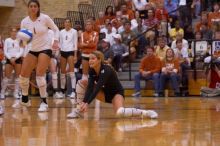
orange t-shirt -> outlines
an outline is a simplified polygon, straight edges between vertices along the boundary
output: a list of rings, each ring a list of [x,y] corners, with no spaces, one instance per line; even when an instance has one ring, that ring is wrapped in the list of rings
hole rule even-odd
[[[79,48],[80,48],[82,53],[87,54],[89,54],[97,49],[98,39],[99,37],[97,32],[95,31],[88,32],[86,31],[82,33],[81,36],[79,44]],[[86,47],[81,45],[83,44],[82,43],[86,44],[87,45]]]
[[[161,69],[161,63],[160,58],[159,58],[154,55],[150,56],[147,56],[142,59],[140,64],[139,71],[141,72],[146,71],[150,71],[151,73],[155,73],[160,71]]]
[[[208,14],[208,18],[209,24],[212,24],[214,22],[220,22],[220,12],[211,12]]]
[[[130,20],[134,19],[135,18],[134,13],[132,10],[128,9],[127,12],[123,13],[122,11],[122,16],[124,16],[128,18]]]
[[[174,58],[173,60],[166,60],[162,61],[162,66],[161,64],[162,68],[164,67],[171,70],[176,69],[178,73],[180,67],[179,60],[178,58]]]

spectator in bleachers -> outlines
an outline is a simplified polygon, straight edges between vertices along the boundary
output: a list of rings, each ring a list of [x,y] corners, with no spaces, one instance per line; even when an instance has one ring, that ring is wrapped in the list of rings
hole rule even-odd
[[[164,4],[166,5],[164,6],[169,15],[170,20],[171,24],[171,27],[174,27],[175,23],[178,18],[177,11],[175,11],[177,8],[177,3],[176,3],[171,0],[166,0],[168,1]]]
[[[154,49],[151,47],[147,47],[146,50],[147,50],[147,54],[146,55],[141,61],[139,69],[139,73],[136,74],[134,80],[135,78],[135,85],[134,90],[135,88],[135,93],[131,95],[134,97],[138,97],[141,96],[141,91],[140,82],[142,79],[147,81],[148,80],[153,80],[153,83],[155,92],[155,96],[158,96],[159,90],[159,73],[161,69],[161,62],[159,58],[155,55],[154,54]]]
[[[175,50],[177,48],[176,43],[177,45],[176,41],[178,40],[181,40],[182,42],[183,47],[185,48],[189,48],[189,45],[187,40],[183,38],[183,34],[182,33],[178,33],[176,34],[176,38],[173,42],[172,40],[171,48]]]
[[[184,36],[184,32],[183,28],[180,27],[180,22],[178,21],[175,22],[175,27],[170,29],[172,30],[169,31],[169,33],[170,37],[172,41],[175,40],[176,40],[177,33],[183,34],[181,35]]]
[[[108,19],[112,20],[116,17],[115,16],[114,10],[112,6],[107,6],[105,12],[104,19]]]
[[[110,64],[111,65],[113,60],[114,54],[114,53],[110,47],[110,43],[108,39],[106,38],[102,40],[101,45],[101,50],[99,50],[103,53],[104,57],[104,61],[106,64]]]
[[[142,21],[139,17],[137,20],[138,26],[133,29],[133,33],[134,32],[136,36],[140,36],[137,38],[137,48],[136,46],[137,52],[136,51],[137,55],[136,53],[137,56],[135,57],[139,58],[143,55],[144,49],[147,43],[147,41],[144,35],[145,34],[141,34],[148,29],[147,28],[147,27],[143,25],[142,26]]]
[[[117,11],[116,14],[116,18],[111,21],[111,22],[114,28],[115,27],[117,30],[122,24],[122,19],[121,21],[122,15],[121,11]]]
[[[203,24],[201,26],[201,30],[200,30],[202,34],[202,39],[208,39],[208,40],[212,39],[213,35],[212,30],[208,28],[208,23]]]
[[[182,96],[187,96],[188,94],[188,76],[187,71],[190,67],[190,61],[188,52],[188,48],[184,47],[183,44],[182,40],[177,40],[176,43],[176,49],[174,49],[175,54],[178,59],[180,60],[181,76],[182,91],[180,92],[182,92]]]
[[[171,30],[171,25],[169,21],[170,20],[168,20],[166,15],[162,15],[162,20],[161,20],[159,25],[158,28],[158,35],[161,36],[163,35],[168,37],[168,32]],[[169,40],[168,38],[166,39]]]
[[[194,10],[194,18],[196,18],[200,16],[201,10],[201,0],[193,0],[192,7]]]
[[[147,0],[132,0],[133,5],[134,9],[134,10],[141,11],[145,10],[145,6],[148,4]]]
[[[105,24],[105,21],[104,12],[100,11],[98,14],[98,19],[96,19],[95,24],[97,26],[101,29],[104,28]]]
[[[156,35],[155,31],[149,30],[151,31],[148,31],[145,35],[145,37],[147,41],[147,46],[154,47],[156,44]]]
[[[121,6],[121,8],[122,16],[127,18],[127,19],[131,20],[135,18],[134,16],[134,12],[130,9],[129,10],[126,4],[127,3],[122,3]]]
[[[170,80],[172,88],[173,88],[174,92],[174,96],[180,96],[179,82],[179,78],[180,78],[178,73],[180,68],[179,61],[175,56],[174,51],[174,50],[170,48],[166,50],[165,58],[162,62],[162,68],[160,78],[160,85],[159,96],[164,96],[164,92],[165,86],[167,82],[167,80]]]
[[[197,42],[192,42],[191,45],[192,56],[193,58],[195,53],[196,55],[196,61],[200,61],[202,60],[203,62],[204,57],[207,55],[208,51],[208,42],[206,41],[195,41]],[[201,40],[202,38],[202,34],[199,30],[198,32],[195,32],[195,39],[197,40]],[[195,44],[197,45],[194,45]]]
[[[148,17],[148,18],[143,21],[143,25],[147,26],[148,28],[159,25],[160,22],[159,21],[156,17],[155,19],[155,13],[154,8],[153,10],[152,8],[148,10],[148,15],[147,13]]]
[[[158,44],[159,45],[155,46],[155,50],[157,50],[155,52],[156,56],[160,58],[160,59],[162,62],[165,58],[168,47],[169,48],[166,43],[166,38],[164,36],[160,36],[157,40],[158,40]]]
[[[208,13],[206,12],[202,12],[201,15],[201,20],[195,24],[195,31],[197,32],[201,30],[201,25],[204,24],[208,23],[208,28],[211,28],[211,24],[209,23],[208,22]]]
[[[114,44],[114,40],[113,35],[117,33],[115,32],[113,32],[113,28],[111,23],[108,23],[106,27],[106,30],[103,30],[102,28],[101,33],[103,31],[104,34],[105,32],[105,38],[109,41],[110,45],[113,45]]]
[[[192,26],[190,25],[188,26],[186,26],[184,33],[184,38],[187,40],[194,39],[195,37]]]
[[[105,19],[105,26],[100,31],[101,33],[105,33],[105,34],[109,31],[108,29],[110,29],[111,28],[111,31],[112,33],[117,33],[117,29],[113,27],[112,27],[112,25],[109,26],[109,24],[111,24],[111,22],[110,19]],[[111,27],[110,27],[111,26]]]
[[[128,47],[127,45],[126,47],[126,45],[122,43],[122,38],[120,34],[116,34],[113,36],[115,41],[115,44],[112,45],[110,49],[113,51],[114,55],[113,62],[112,61],[113,67],[114,67],[116,71],[122,71],[122,62],[124,58],[129,56]]]
[[[180,25],[183,29],[185,26],[192,25],[192,18],[191,9],[192,1],[194,0],[179,0],[179,15]]]
[[[208,20],[210,24],[213,24],[215,22],[220,22],[220,8],[219,3],[216,2],[213,6],[213,12],[210,12],[208,15]]]
[[[167,18],[168,20],[168,13],[166,9],[165,8],[163,3],[160,3],[156,9],[155,12],[155,18],[157,18],[160,22],[164,16],[166,20]]]
[[[124,43],[126,45],[131,45],[128,43],[132,43],[134,42],[130,42],[136,35],[135,34],[131,29],[131,22],[130,21],[126,21],[124,25],[124,30],[121,34],[122,39],[122,43]]]
[[[128,22],[130,22],[131,26],[131,30],[133,30],[136,26],[137,28],[138,24],[136,20],[137,19],[132,19],[131,21],[126,18],[127,17],[122,17],[121,21],[122,23],[122,24],[118,29],[118,33],[121,33],[125,31],[125,24]]]
[[[125,2],[128,9],[132,9],[133,7],[132,0],[124,0],[124,2]]]
[[[212,58],[215,58],[216,59],[220,57],[220,40],[219,42],[220,38],[220,31],[218,30],[217,30],[214,35],[214,38],[212,38],[216,40],[212,42],[212,45],[209,49],[208,55],[210,55],[204,59],[205,64],[206,63],[210,63]]]

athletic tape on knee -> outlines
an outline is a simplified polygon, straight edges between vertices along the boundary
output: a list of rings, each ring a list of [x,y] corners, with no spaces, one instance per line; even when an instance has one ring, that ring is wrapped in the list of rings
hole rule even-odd
[[[40,95],[40,96],[44,98],[47,97],[47,93],[46,89],[47,87],[46,80],[44,76],[37,76],[36,79],[37,84],[39,89]]]
[[[29,85],[29,78],[24,77],[20,76],[19,79],[20,86],[22,90],[22,95],[28,96],[26,95],[28,95]]]

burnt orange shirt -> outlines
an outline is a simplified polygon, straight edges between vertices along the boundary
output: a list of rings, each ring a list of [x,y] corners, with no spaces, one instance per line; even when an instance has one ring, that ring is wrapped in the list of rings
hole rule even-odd
[[[211,24],[216,21],[219,22],[220,22],[220,12],[211,12],[208,14],[208,18],[209,24]]]
[[[82,33],[81,36],[81,37],[79,41],[79,47],[81,50],[81,52],[85,54],[89,54],[94,51],[97,50],[97,46],[99,38],[98,33],[99,32],[94,31],[88,32],[86,31]],[[83,44],[82,43],[86,44],[86,47],[81,45]]]
[[[129,20],[131,20],[135,18],[134,13],[132,10],[128,9],[127,12],[122,12],[122,16],[126,16]]]
[[[157,56],[153,55],[151,56],[147,56],[142,59],[140,64],[139,71],[141,72],[146,71],[150,71],[152,75],[154,73],[160,72],[161,68],[161,62],[159,58]]]
[[[179,59],[177,58],[175,58],[171,60],[166,60],[162,61],[161,65],[162,67],[163,69],[163,67],[177,70],[178,73],[180,67],[179,63]]]

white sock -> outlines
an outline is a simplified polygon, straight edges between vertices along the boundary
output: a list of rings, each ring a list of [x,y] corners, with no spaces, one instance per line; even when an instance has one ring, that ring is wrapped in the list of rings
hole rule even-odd
[[[1,95],[2,94],[4,94],[6,89],[7,88],[9,79],[7,77],[3,78],[2,83]]]
[[[29,86],[29,78],[24,77],[20,76],[19,79],[20,86],[22,91],[22,95],[27,96],[28,96]]]
[[[47,85],[46,81],[45,76],[38,76],[37,75],[36,80],[39,90],[41,99],[42,98],[46,98],[48,96],[47,93]]]
[[[75,91],[76,85],[76,80],[75,73],[73,72],[69,72],[69,73],[71,80],[71,85],[73,90]]]
[[[128,117],[141,116],[142,114],[142,110],[134,108],[127,108],[121,107],[117,110],[116,115],[119,117]]]
[[[66,83],[66,78],[65,74],[61,74],[61,89],[65,89]]]
[[[15,81],[15,89],[14,94],[18,94],[19,92],[19,78],[16,78]]]
[[[58,79],[57,72],[53,72],[55,73],[52,73],[52,83],[53,89],[57,89],[58,87]]]
[[[82,76],[82,80],[88,80],[88,75],[84,74]]]

